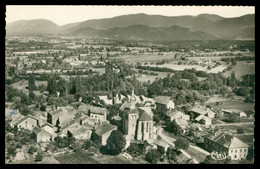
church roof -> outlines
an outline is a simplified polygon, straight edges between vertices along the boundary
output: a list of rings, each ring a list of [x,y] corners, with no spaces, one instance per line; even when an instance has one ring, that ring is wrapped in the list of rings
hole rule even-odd
[[[152,121],[152,118],[144,111],[142,112],[140,112],[139,121]]]

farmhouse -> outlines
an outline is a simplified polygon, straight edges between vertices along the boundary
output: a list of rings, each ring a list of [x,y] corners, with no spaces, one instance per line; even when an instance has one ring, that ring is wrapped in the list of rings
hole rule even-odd
[[[41,128],[46,131],[52,135],[56,134],[55,133],[54,130],[54,126],[53,125],[49,123],[46,123],[42,125]]]
[[[196,119],[195,117],[195,121],[197,121],[199,123],[207,126],[212,124],[212,119],[208,117],[203,115],[199,115]]]
[[[62,127],[66,124],[73,119],[74,115],[69,113],[66,109],[59,108],[58,110],[52,111],[47,114],[47,122],[53,125],[56,125],[57,120],[59,119],[60,123],[61,128]]]
[[[113,130],[117,130],[117,126],[106,123],[104,123],[98,126],[94,129],[94,134],[98,139],[103,146],[107,145],[106,144],[106,142],[108,138]]]
[[[93,119],[94,120],[96,124],[100,124],[106,121],[107,112],[106,108],[103,108],[91,106],[89,110],[89,115],[90,119]]]
[[[184,112],[176,111],[168,111],[166,114],[170,119],[172,121],[176,119],[182,119],[187,121],[190,120],[190,116],[183,113]]]
[[[34,117],[30,115],[28,115],[24,117],[12,125],[17,126],[18,129],[22,128],[27,129],[31,131],[38,125],[38,120]]]
[[[52,140],[52,137],[51,133],[48,132],[44,130],[37,126],[37,127],[34,128],[32,134],[33,138],[38,142],[47,142]]]
[[[164,96],[158,96],[158,97],[154,99],[158,100],[155,102],[156,106],[157,109],[160,110],[167,109],[165,110],[170,110],[174,109],[175,105],[173,101],[172,101],[170,97]]]
[[[181,127],[183,129],[185,129],[189,124],[186,120],[182,119],[176,119],[173,121],[175,121],[177,125]]]
[[[211,110],[209,110],[211,109],[204,106],[198,105],[194,107],[190,110],[190,113],[192,113],[196,116],[193,118],[196,118],[201,115],[207,116],[208,117],[212,119],[213,118],[214,118],[216,113]]]
[[[248,153],[248,148],[249,146],[234,136],[222,132],[218,132],[204,136],[204,144],[207,150],[212,151],[214,150],[218,152],[223,152],[230,156],[231,158],[231,160],[240,160],[245,159]]]

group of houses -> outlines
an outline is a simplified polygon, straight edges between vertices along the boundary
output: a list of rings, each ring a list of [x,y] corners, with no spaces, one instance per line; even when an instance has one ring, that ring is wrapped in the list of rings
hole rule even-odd
[[[127,96],[116,96],[116,103],[123,103],[120,108],[123,115],[121,117],[117,115],[111,118],[122,122],[122,131],[126,139],[126,149],[130,144],[130,142],[135,141],[146,142],[153,147],[158,149],[160,148],[166,151],[169,147],[174,145],[160,136],[158,130],[154,125],[153,117],[154,115],[152,109],[164,109],[170,121],[174,121],[185,131],[195,125],[195,127],[206,126],[210,126],[216,114],[211,109],[204,106],[198,105],[195,106],[186,113],[175,110],[175,105],[171,98],[166,96],[160,96],[152,99],[141,96],[135,96],[133,87],[132,94]],[[23,128],[32,131],[33,135],[37,142],[45,142],[52,141],[56,136],[65,137],[69,132],[77,139],[90,139],[92,134],[97,137],[102,145],[106,145],[106,142],[112,131],[117,130],[117,126],[110,124],[106,117],[108,113],[106,108],[98,107],[82,103],[76,109],[71,106],[53,108],[49,111],[45,112],[37,112],[34,116],[30,115],[24,116],[19,113],[19,111],[14,112],[9,118],[11,119],[10,124],[11,127]],[[247,145],[234,136],[224,133],[219,132],[203,136],[205,148],[209,151],[213,151],[224,152],[230,156],[232,160],[238,160],[243,159],[247,156],[248,150],[248,145]],[[104,97],[100,97],[100,99],[104,99],[106,103],[110,103],[108,99]]]

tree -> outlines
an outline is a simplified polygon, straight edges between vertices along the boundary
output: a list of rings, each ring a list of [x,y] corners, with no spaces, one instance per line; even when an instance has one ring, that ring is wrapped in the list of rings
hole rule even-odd
[[[176,148],[181,149],[187,149],[188,148],[190,143],[185,139],[181,138],[177,140],[174,142],[174,143],[176,147]]]
[[[32,154],[37,151],[37,148],[36,148],[32,146],[31,145],[28,151],[29,154]]]
[[[155,164],[157,163],[161,155],[156,149],[152,149],[146,154],[145,159],[146,161],[150,163]]]
[[[59,133],[60,131],[60,127],[61,129],[59,118],[56,120],[56,125],[54,126],[58,128],[57,129],[56,133]]]
[[[127,149],[127,150],[131,155],[136,156],[143,155],[141,154],[145,153],[145,148],[144,144],[130,143],[130,145]]]
[[[38,153],[35,158],[35,161],[42,161],[43,157],[42,157],[41,153]]]
[[[237,134],[244,134],[244,132],[243,128],[238,128],[237,130]]]
[[[176,161],[178,155],[179,156],[181,153],[179,150],[171,148],[168,148],[166,152],[166,157],[167,157],[169,161]]]
[[[166,124],[166,130],[175,134],[175,135],[179,135],[183,133],[183,131],[181,127],[174,121],[173,122],[169,121],[167,121]]]
[[[40,110],[42,111],[46,111],[46,107],[47,108],[45,105],[41,105]]]
[[[16,155],[16,151],[15,147],[9,147],[7,150],[8,154],[12,156],[15,156]]]
[[[121,131],[119,130],[113,130],[111,134],[107,140],[107,142],[106,147],[109,153],[109,154],[116,155],[114,154],[119,154],[125,146],[126,145],[126,141]]]
[[[92,147],[93,143],[91,140],[88,140],[84,142],[83,147],[86,151],[87,150]]]

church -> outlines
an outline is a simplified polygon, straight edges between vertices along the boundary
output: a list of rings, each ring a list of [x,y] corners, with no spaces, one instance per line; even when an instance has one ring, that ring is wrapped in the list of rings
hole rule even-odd
[[[138,102],[137,95],[136,97],[134,93],[134,89],[133,87],[131,97],[126,101],[124,103],[120,108],[121,111],[123,111],[123,129],[124,135],[127,135],[132,141],[133,139],[145,141],[146,140],[153,139],[153,115],[151,111],[146,111],[146,109],[141,109],[141,107],[138,108],[136,105]]]

